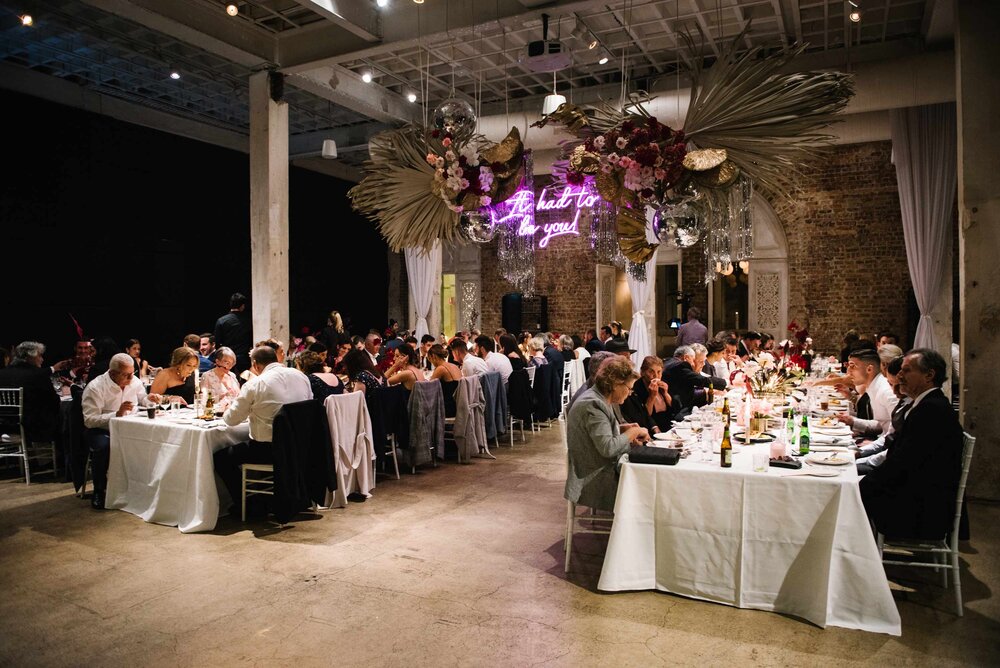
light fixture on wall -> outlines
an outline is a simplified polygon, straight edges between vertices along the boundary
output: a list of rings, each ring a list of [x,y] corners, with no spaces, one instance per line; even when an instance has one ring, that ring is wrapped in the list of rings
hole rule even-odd
[[[238,7],[235,3],[231,3],[226,6],[226,12],[229,16],[234,17],[238,15],[239,11]]]
[[[566,97],[557,93],[556,88],[556,72],[553,72],[553,92],[545,97],[543,104],[542,113],[543,116],[551,114],[561,105],[566,102]]]

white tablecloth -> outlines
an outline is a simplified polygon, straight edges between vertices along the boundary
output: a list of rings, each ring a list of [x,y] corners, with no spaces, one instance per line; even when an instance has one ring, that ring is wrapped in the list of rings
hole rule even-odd
[[[231,427],[219,426],[208,429],[194,424],[179,422],[171,416],[158,414],[154,421],[142,415],[111,419],[110,425],[111,442],[106,507],[125,510],[150,522],[178,527],[184,533],[214,530],[219,513],[220,504],[212,456],[217,449],[249,440],[249,423]]]
[[[607,591],[655,589],[734,606],[781,612],[803,618],[824,628],[828,625],[901,635],[900,619],[860,497],[855,467],[849,465],[837,478],[781,477],[790,470],[773,468],[767,473],[752,473],[749,449],[735,454],[733,468],[725,471],[717,464],[682,460],[676,467],[623,463],[612,530],[598,588]]]

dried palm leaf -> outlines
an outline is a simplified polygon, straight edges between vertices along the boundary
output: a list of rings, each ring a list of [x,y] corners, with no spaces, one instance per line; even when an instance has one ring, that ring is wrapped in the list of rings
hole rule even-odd
[[[836,72],[781,73],[782,68],[806,49],[802,44],[769,55],[759,46],[737,55],[737,48],[744,36],[741,32],[710,67],[704,70],[700,58],[689,56],[686,62],[692,77],[691,100],[684,126],[685,135],[697,148],[725,148],[729,157],[758,184],[775,192],[787,192],[802,163],[816,155],[816,149],[830,142],[831,136],[819,133],[822,129],[839,120],[838,115],[846,106],[853,93],[852,75]],[[690,35],[683,35],[689,46],[688,53],[698,53]]]
[[[452,211],[432,190],[434,170],[426,161],[426,145],[422,129],[412,125],[381,133],[372,138],[369,147],[371,159],[364,164],[366,175],[361,182],[349,191],[353,207],[377,222],[380,232],[395,253],[409,246],[430,248],[438,238],[451,243],[458,240],[458,214]]]
[[[623,207],[618,210],[616,223],[619,245],[624,256],[629,260],[635,263],[640,264],[647,262],[654,254],[659,244],[648,243],[646,235],[646,219],[643,207]]]

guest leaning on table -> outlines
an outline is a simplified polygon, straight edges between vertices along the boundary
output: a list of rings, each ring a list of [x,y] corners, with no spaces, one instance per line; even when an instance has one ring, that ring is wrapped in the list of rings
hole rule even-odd
[[[632,446],[639,445],[649,440],[648,430],[635,424],[620,424],[612,407],[621,404],[630,393],[634,383],[639,377],[628,359],[616,356],[601,363],[594,377],[593,386],[584,391],[573,403],[567,419],[568,471],[564,497],[572,502],[592,508],[613,511],[617,489],[617,460]]]
[[[150,389],[154,393],[167,395],[172,399],[176,398],[185,405],[193,403],[195,388],[193,372],[199,367],[199,360],[197,352],[186,346],[182,346],[173,350],[169,367],[164,369],[156,376]]]
[[[250,355],[251,365],[255,375],[242,388],[239,395],[223,415],[223,421],[230,426],[234,426],[249,418],[250,430],[250,441],[225,448],[215,453],[214,459],[215,470],[226,486],[232,500],[239,500],[241,493],[241,480],[240,465],[246,463],[270,464],[274,461],[271,450],[272,424],[275,416],[284,404],[313,399],[309,378],[299,370],[289,368],[280,363],[275,349],[266,345],[255,347]]]
[[[135,408],[142,405],[147,401],[159,402],[161,397],[153,392],[147,395],[142,382],[134,376],[134,360],[128,353],[117,353],[110,359],[108,371],[96,377],[87,384],[82,396],[82,411],[85,430],[83,437],[91,455],[94,491],[91,501],[92,508],[104,509],[110,444],[109,425],[111,418],[128,415]]]

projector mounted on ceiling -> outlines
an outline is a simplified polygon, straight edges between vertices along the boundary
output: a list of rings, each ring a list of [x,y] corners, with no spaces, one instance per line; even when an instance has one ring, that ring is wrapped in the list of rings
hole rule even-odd
[[[543,39],[528,43],[526,51],[519,58],[519,62],[529,69],[535,72],[554,72],[562,70],[570,66],[572,62],[572,56],[570,52],[564,49],[563,45],[557,40],[548,40],[548,14],[542,14],[543,28]]]

